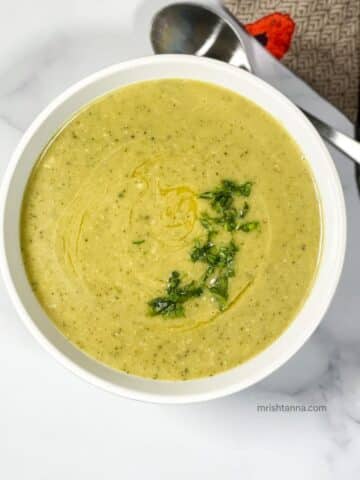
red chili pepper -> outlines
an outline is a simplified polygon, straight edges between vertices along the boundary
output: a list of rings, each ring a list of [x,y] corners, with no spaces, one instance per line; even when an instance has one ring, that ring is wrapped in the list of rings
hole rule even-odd
[[[281,59],[288,50],[290,46],[292,37],[295,27],[295,23],[288,14],[278,13],[273,13],[262,18],[252,23],[245,25],[247,32],[259,40],[265,48],[273,54],[276,58]]]

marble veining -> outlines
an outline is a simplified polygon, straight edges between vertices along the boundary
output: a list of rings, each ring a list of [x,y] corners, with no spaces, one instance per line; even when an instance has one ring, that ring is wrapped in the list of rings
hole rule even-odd
[[[355,183],[353,164],[331,148],[346,196],[348,223],[348,247],[343,275],[334,300],[321,325],[307,343],[286,365],[257,385],[233,396],[204,404],[189,406],[164,406],[141,404],[116,397],[96,389],[70,374],[45,353],[25,329],[16,315],[2,283],[0,289],[0,477],[6,479],[59,479],[137,478],[197,478],[203,473],[209,479],[325,479],[360,478],[360,324],[359,301],[360,241],[360,202]],[[44,0],[3,0],[0,33],[0,172],[2,176],[12,152],[27,126],[48,102],[75,81],[105,66],[125,59],[151,54],[148,36],[150,18],[158,7],[169,2],[162,0],[135,0],[131,2],[83,0],[52,2]],[[297,89],[282,70],[274,70],[259,47],[254,45],[257,57],[256,71],[291,98],[344,131],[351,133],[351,125],[341,114],[324,103],[316,94]],[[326,405],[326,413],[257,412],[258,404]]]

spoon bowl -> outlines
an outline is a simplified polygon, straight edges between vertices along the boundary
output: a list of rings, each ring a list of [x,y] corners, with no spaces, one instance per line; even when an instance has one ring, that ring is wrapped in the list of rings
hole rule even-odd
[[[200,5],[184,3],[178,3],[168,6],[159,11],[153,20],[151,32],[151,40],[154,51],[160,54],[170,53],[189,54],[208,57],[224,61],[235,66],[244,68],[249,71],[251,70],[240,38],[230,24],[213,11]]]

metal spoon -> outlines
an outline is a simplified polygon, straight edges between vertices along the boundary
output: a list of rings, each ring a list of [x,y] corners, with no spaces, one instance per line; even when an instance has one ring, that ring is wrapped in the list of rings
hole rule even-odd
[[[247,35],[239,23],[233,25],[224,17],[213,11],[201,5],[186,3],[175,3],[160,10],[153,19],[151,33],[151,41],[155,53],[169,53],[190,54],[215,58],[252,72],[251,66],[246,53],[247,47]],[[340,132],[306,111],[302,110],[318,131],[323,138],[355,162],[360,164],[360,142]]]

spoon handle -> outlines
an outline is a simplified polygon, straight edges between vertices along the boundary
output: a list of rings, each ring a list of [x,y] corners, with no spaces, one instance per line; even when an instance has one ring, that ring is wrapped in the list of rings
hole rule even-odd
[[[327,141],[341,152],[343,153],[360,165],[360,142],[353,139],[347,135],[340,132],[335,129],[316,117],[309,113],[303,110],[303,112],[308,118],[318,131],[321,136]]]
[[[351,137],[338,131],[318,118],[306,111],[302,110],[304,113],[315,127],[324,140],[328,142],[356,163],[360,165],[360,142],[351,138]],[[243,26],[235,16],[226,8],[224,8],[225,14],[231,19],[231,24],[237,33],[240,42],[240,46],[239,50],[243,50],[249,66],[247,51],[249,43],[248,35]],[[245,69],[253,73],[250,63],[250,69],[246,65]],[[239,68],[244,68],[243,63],[238,63]]]

